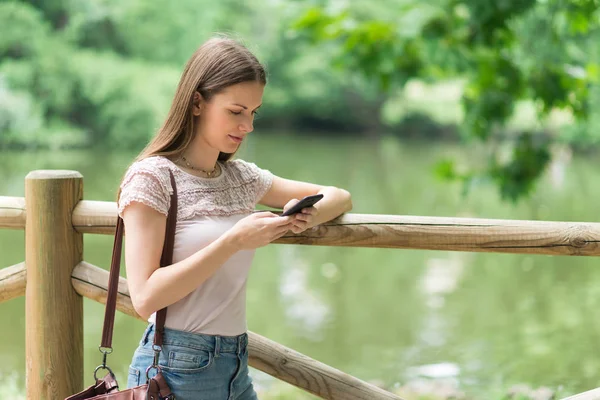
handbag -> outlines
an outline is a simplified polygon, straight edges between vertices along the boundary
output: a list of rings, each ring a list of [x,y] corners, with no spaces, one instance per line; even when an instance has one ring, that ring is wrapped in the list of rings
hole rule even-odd
[[[152,365],[147,368],[146,373],[147,383],[136,387],[120,391],[116,378],[111,370],[106,364],[107,355],[114,351],[111,347],[116,305],[124,227],[124,222],[119,215],[117,222],[113,249],[103,330],[101,344],[98,348],[103,355],[103,363],[94,370],[94,379],[96,383],[79,393],[70,396],[64,400],[82,400],[86,399],[103,400],[175,400],[175,396],[170,390],[158,364],[160,353],[162,349],[165,322],[166,318],[166,307],[158,311],[156,315],[154,340],[153,345],[154,356]],[[177,192],[175,180],[173,174],[169,170],[173,192],[170,199],[170,206],[167,219],[165,238],[159,267],[169,266],[172,262],[177,213]],[[109,371],[103,379],[97,379],[97,372],[103,369]],[[156,375],[150,378],[149,374],[152,369],[156,369]]]

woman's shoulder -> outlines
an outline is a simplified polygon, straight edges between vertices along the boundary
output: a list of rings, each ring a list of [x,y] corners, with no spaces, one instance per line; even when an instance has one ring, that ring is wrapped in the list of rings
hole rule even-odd
[[[260,168],[254,163],[238,159],[228,161],[229,167],[229,183],[231,188],[238,188],[241,193],[237,195],[241,198],[246,198],[248,202],[254,205],[259,201],[270,188],[275,176],[268,170]]]
[[[225,164],[227,169],[230,171],[229,176],[236,180],[240,180],[244,182],[251,182],[256,180],[260,178],[261,176],[270,172],[259,167],[255,163],[246,161],[241,159],[235,159],[226,162]]]
[[[132,179],[137,175],[143,174],[148,175],[162,182],[167,183],[169,180],[169,172],[172,168],[171,162],[163,156],[150,156],[136,161],[131,164],[127,170],[122,185],[126,185],[128,181]]]
[[[172,170],[172,163],[164,157],[160,156],[152,156],[133,162],[127,170],[123,179],[120,185],[122,189],[134,182],[138,183],[135,188],[139,190],[144,190],[145,182],[153,181],[155,183],[161,188],[161,191],[167,195],[172,193],[172,190],[169,171]]]
[[[251,165],[255,165],[241,159],[233,159],[224,163],[225,166],[231,171],[243,171],[248,169],[251,168]]]
[[[134,201],[143,203],[166,215],[169,208],[170,196],[173,192],[169,172],[169,161],[163,157],[157,156],[153,156],[136,161],[129,167],[120,185],[121,191],[118,203],[118,211],[121,216],[124,209]]]
[[[168,175],[172,163],[166,158],[162,156],[150,156],[136,161],[131,164],[127,172],[144,172],[154,174],[164,174]]]

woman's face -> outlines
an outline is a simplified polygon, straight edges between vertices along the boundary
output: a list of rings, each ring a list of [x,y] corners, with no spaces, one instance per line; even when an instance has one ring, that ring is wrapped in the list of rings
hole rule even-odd
[[[264,85],[258,82],[242,82],[228,87],[211,98],[209,102],[201,101],[199,106],[194,106],[194,114],[200,116],[197,133],[207,145],[224,153],[234,153],[249,133],[253,131],[253,122],[257,109],[261,106],[264,89]]]

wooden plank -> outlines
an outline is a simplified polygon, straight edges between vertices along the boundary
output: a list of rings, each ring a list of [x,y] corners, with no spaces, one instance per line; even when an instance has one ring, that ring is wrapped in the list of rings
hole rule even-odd
[[[596,388],[598,389],[595,389],[578,394],[565,398],[561,399],[564,400],[600,400],[600,388]]]
[[[83,177],[76,171],[33,171],[27,175],[25,185],[27,214],[25,235],[26,253],[25,263],[27,270],[26,301],[26,398],[31,399],[47,400],[62,399],[83,390],[83,299],[73,289],[71,282],[72,269],[81,261],[83,248],[82,235],[74,230],[71,222],[72,210],[82,197]]]
[[[456,251],[532,254],[594,256],[600,256],[600,224],[583,222],[562,222],[434,217],[359,214],[346,214],[338,218],[297,235],[291,233],[272,243],[285,244],[412,249]],[[73,220],[75,227],[79,232],[88,233],[114,234],[114,227],[116,223],[116,204],[109,202],[96,202],[82,201],[74,211]]]
[[[21,197],[16,197],[0,196],[0,228],[15,229],[24,229],[26,223],[25,198]]]
[[[283,236],[284,243],[341,246],[392,248],[509,253],[600,256],[600,223],[592,223],[504,220],[434,217],[373,215],[349,214],[298,235]]]
[[[117,219],[117,206],[115,202],[97,201],[83,200],[78,203],[73,212],[73,225],[76,230],[81,233],[86,233],[107,234],[114,235]]]
[[[108,277],[109,275],[107,271],[84,261],[82,261],[74,268],[72,276],[72,284],[78,294],[96,301],[106,305],[106,300],[108,284]],[[117,304],[117,309],[128,315],[141,319],[135,311],[131,302],[126,279],[119,276]]]
[[[268,374],[324,399],[355,400],[392,399],[399,399],[399,397],[393,394],[311,358],[264,337],[253,333],[249,333],[249,365]]]
[[[7,301],[25,294],[26,286],[26,275],[25,262],[12,266],[0,269],[0,303]]]
[[[324,399],[341,400],[401,400],[398,396],[344,373],[255,333],[249,331],[249,364],[253,367],[320,397]],[[78,293],[106,305],[107,289],[109,272],[85,262],[80,262],[73,271],[72,280],[73,286]],[[143,320],[135,311],[131,303],[126,280],[121,277],[119,281],[117,304],[117,309],[135,318]]]

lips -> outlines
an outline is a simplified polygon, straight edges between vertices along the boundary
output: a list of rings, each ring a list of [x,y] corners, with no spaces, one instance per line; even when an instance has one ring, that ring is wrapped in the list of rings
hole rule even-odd
[[[231,135],[228,135],[231,139],[237,142],[239,142],[243,141],[244,138],[243,137],[239,137]]]

